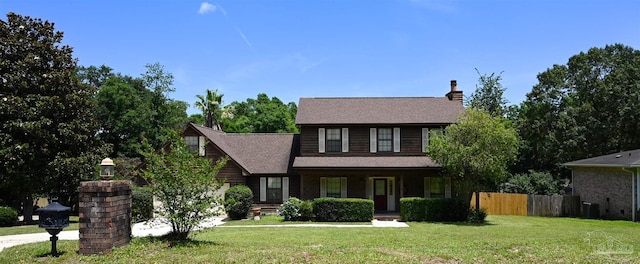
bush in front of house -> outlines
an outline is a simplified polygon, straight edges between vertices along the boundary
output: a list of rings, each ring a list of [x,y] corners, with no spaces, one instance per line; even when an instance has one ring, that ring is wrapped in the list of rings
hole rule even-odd
[[[153,209],[154,211],[153,202],[153,196],[152,189],[148,187],[134,187],[132,191],[132,221],[135,223],[145,221],[153,218]]]
[[[468,221],[472,223],[484,223],[485,221],[486,216],[488,215],[486,209],[481,207],[479,211],[476,211],[473,207],[470,211],[468,217]]]
[[[250,188],[244,185],[236,185],[229,188],[225,193],[224,204],[225,210],[228,216],[232,219],[236,220],[241,219],[246,217],[251,208],[253,201],[253,194]]]
[[[16,224],[18,219],[18,212],[14,209],[10,207],[0,207],[0,226],[5,227],[12,226]]]
[[[355,198],[317,198],[313,200],[313,211],[315,215],[315,220],[321,222],[367,222],[373,220],[374,208],[374,204],[372,200]]]
[[[441,222],[453,222],[466,221],[469,213],[469,204],[461,200],[448,198],[429,198],[408,197],[400,199],[401,217],[403,221],[418,221]]]
[[[311,201],[303,200],[293,197],[283,203],[279,213],[284,217],[284,221],[308,221],[313,219],[313,204]]]

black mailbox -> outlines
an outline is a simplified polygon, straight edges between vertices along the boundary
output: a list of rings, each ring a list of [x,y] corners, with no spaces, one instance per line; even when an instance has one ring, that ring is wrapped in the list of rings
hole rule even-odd
[[[47,231],[50,229],[56,229],[61,230],[65,227],[69,227],[69,219],[70,207],[63,206],[57,202],[57,199],[52,199],[51,203],[45,207],[37,209],[36,211],[39,215],[39,227],[47,229]]]
[[[37,209],[36,211],[39,215],[39,228],[45,228],[51,236],[50,240],[52,243],[51,255],[57,256],[56,240],[58,240],[57,235],[61,232],[63,228],[69,226],[69,219],[70,207],[63,206],[57,202],[57,198],[52,198],[50,204],[45,207]]]

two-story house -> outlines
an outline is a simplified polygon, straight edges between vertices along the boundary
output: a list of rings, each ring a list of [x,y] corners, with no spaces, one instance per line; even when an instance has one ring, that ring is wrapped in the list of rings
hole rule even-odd
[[[226,155],[230,157],[230,163],[218,174],[231,185],[246,184],[252,189],[256,203],[278,204],[290,197],[309,199],[324,197],[366,198],[374,201],[375,209],[381,211],[398,211],[400,197],[451,197],[451,180],[440,175],[441,167],[426,155],[425,150],[429,142],[430,131],[440,129],[454,122],[464,110],[461,91],[457,91],[456,81],[451,81],[451,91],[444,97],[315,98],[300,98],[296,122],[301,129],[300,135],[286,134],[230,134],[191,124],[184,132],[185,140],[202,155],[214,159]]]

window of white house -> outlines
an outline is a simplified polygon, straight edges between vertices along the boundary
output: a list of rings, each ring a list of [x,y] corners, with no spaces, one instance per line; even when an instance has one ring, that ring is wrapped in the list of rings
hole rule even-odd
[[[341,198],[342,191],[341,188],[341,178],[339,177],[328,177],[327,180],[327,197]]]
[[[278,201],[278,202],[282,200],[282,178],[278,177],[268,177],[267,180],[267,190],[266,188],[267,201]]]
[[[379,128],[377,131],[377,135],[378,143],[377,150],[380,152],[391,152],[392,150],[393,134],[393,130],[390,128]]]
[[[186,144],[190,150],[194,152],[198,152],[199,150],[199,140],[198,142],[199,137],[197,136],[185,136],[184,139]]]
[[[340,152],[342,149],[341,133],[341,129],[337,128],[333,128],[329,129],[326,129],[327,148],[326,149],[327,152]]]

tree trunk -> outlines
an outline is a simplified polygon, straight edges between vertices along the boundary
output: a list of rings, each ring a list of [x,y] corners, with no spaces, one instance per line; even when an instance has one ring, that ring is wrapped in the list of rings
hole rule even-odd
[[[474,177],[476,178],[476,182],[475,191],[476,189],[475,196],[475,205],[476,213],[480,214],[480,182],[479,177]]]
[[[23,201],[22,200],[23,206],[23,221],[26,223],[33,223],[33,198],[31,193],[27,193],[22,195]]]

